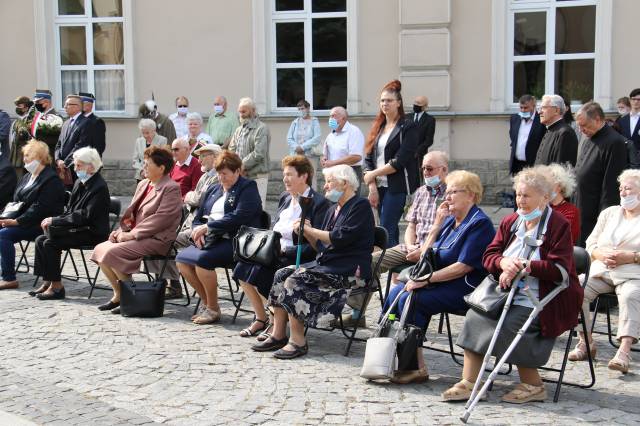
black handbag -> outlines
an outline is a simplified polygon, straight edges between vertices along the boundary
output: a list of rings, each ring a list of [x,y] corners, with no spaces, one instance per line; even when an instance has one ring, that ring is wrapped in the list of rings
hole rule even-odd
[[[15,219],[19,217],[22,213],[25,203],[21,201],[17,202],[10,202],[6,204],[3,210],[0,214],[0,219]]]
[[[241,226],[233,240],[234,258],[237,262],[239,260],[271,267],[276,264],[281,252],[280,243],[281,234],[277,231],[260,229],[244,226]]]
[[[69,226],[53,225],[49,225],[44,232],[48,239],[65,239],[73,236],[80,232],[84,232],[89,230],[91,228],[88,226],[75,227]]]
[[[122,316],[129,317],[159,317],[163,316],[164,308],[164,302],[166,283],[163,279],[150,282],[146,281],[119,281],[121,289],[120,310]]]
[[[418,262],[414,266],[406,268],[399,273],[398,280],[400,282],[407,282],[411,280],[415,282],[424,282],[430,279],[436,269],[435,264],[436,266],[435,252],[430,246],[425,253],[420,258]]]

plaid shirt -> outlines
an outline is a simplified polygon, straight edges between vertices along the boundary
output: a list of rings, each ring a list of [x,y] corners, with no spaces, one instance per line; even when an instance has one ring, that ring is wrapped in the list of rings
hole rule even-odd
[[[447,186],[443,183],[433,189],[425,185],[421,186],[415,193],[414,200],[406,217],[407,221],[416,225],[416,243],[419,247],[424,243],[427,237],[435,218],[437,208],[444,199],[444,194]],[[401,243],[400,247],[403,251],[407,251],[406,245]]]

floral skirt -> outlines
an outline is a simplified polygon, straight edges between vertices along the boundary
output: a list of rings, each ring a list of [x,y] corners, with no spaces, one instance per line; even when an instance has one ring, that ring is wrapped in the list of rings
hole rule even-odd
[[[354,277],[316,272],[312,269],[302,268],[296,271],[294,266],[290,266],[277,270],[269,296],[269,304],[276,307],[280,307],[310,327],[327,326],[329,322],[340,315],[352,287],[364,286],[364,282]]]

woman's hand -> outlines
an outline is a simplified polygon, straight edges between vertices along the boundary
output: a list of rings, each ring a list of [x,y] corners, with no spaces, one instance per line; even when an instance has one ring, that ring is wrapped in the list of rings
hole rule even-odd
[[[14,227],[19,225],[16,219],[5,219],[4,220],[0,220],[0,226],[4,228],[10,227]]]
[[[428,285],[428,281],[423,282],[419,283],[412,281],[414,280],[409,280],[405,285],[405,291],[411,291],[417,289],[422,288]]]
[[[451,215],[449,211],[449,206],[448,202],[444,201],[440,205],[436,211],[436,214],[433,225],[436,226],[440,227],[447,217]]]
[[[370,186],[369,184],[369,192],[368,199],[370,203],[370,204],[373,208],[377,208],[379,204],[379,194],[375,184],[371,184]]]
[[[120,232],[120,230],[115,230],[110,233],[108,240],[113,243],[119,242],[117,240],[118,235]]]
[[[634,254],[632,251],[622,250],[618,250],[607,248],[599,248],[597,257],[606,265],[608,269],[613,269],[621,265],[632,263],[634,263]]]
[[[119,243],[130,241],[135,239],[135,236],[130,232],[120,232],[118,236],[117,237],[117,242],[121,242]]]
[[[366,171],[363,178],[364,183],[368,185],[374,183],[377,176],[378,175],[374,172],[376,171]]]
[[[48,217],[48,218],[43,219],[41,223],[41,228],[45,231],[51,225],[52,221],[52,217]]]
[[[193,228],[190,237],[195,244],[197,248],[202,248],[204,244],[204,238],[207,234],[208,228],[206,224],[203,224]]]
[[[522,259],[511,257],[503,257],[500,262],[500,267],[503,271],[500,275],[499,279],[499,283],[502,288],[509,288],[513,280],[516,276],[524,267]]]

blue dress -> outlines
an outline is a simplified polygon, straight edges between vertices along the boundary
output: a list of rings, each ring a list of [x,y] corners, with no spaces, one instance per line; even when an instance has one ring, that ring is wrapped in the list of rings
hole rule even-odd
[[[419,327],[426,327],[432,315],[443,312],[453,312],[466,310],[467,306],[462,297],[471,292],[482,280],[487,274],[482,264],[482,255],[495,235],[495,230],[491,221],[481,209],[474,205],[460,225],[455,229],[455,220],[452,216],[445,220],[436,242],[433,246],[437,264],[434,269],[441,269],[457,262],[470,266],[474,269],[463,277],[448,281],[436,283],[429,286],[414,290],[414,307],[409,315],[408,322]],[[404,288],[404,282],[392,289],[385,303],[384,311],[389,305]],[[400,297],[396,311],[400,314],[410,293],[404,293]]]

